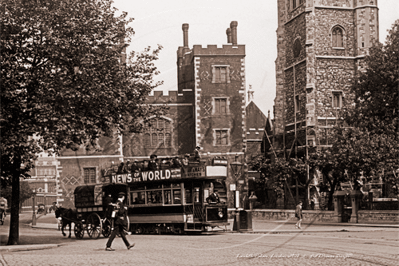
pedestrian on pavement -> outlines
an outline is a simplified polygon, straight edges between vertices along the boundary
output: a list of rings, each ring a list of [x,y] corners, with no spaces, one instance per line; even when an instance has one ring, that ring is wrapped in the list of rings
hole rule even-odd
[[[130,250],[135,244],[130,245],[126,237],[126,234],[124,230],[124,226],[126,225],[127,221],[127,209],[124,205],[125,193],[121,192],[118,195],[118,200],[116,204],[114,227],[110,229],[112,232],[107,242],[105,251],[115,251],[111,247],[113,241],[116,236],[120,234],[128,250]]]
[[[298,205],[296,207],[295,214],[295,218],[296,216],[298,220],[296,224],[295,223],[295,227],[301,229],[301,224],[303,216],[302,213],[302,201],[299,201]]]

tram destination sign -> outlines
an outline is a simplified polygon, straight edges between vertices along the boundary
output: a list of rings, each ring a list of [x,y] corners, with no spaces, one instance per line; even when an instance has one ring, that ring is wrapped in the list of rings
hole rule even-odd
[[[192,178],[206,177],[206,171],[205,167],[186,167],[184,168],[166,169],[158,170],[144,171],[135,173],[117,174],[113,174],[109,176],[110,180],[108,181],[111,183],[130,183],[151,182],[160,181],[173,179]]]

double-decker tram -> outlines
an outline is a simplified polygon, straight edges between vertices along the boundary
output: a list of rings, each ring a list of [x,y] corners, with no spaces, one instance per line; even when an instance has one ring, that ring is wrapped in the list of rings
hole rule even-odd
[[[129,229],[134,233],[171,233],[180,234],[191,231],[202,232],[209,231],[217,227],[225,230],[228,224],[227,209],[227,198],[225,181],[227,174],[227,166],[223,165],[208,165],[204,162],[196,162],[180,167],[166,166],[155,170],[125,171],[125,173],[115,173],[106,174],[105,177],[110,183],[117,184],[126,184],[127,194],[128,216],[130,223]]]

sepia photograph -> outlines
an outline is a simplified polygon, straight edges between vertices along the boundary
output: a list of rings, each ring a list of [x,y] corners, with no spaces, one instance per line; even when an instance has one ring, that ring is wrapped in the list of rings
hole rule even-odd
[[[0,86],[0,266],[135,265],[397,265],[399,258],[399,5],[398,0],[204,0],[200,1],[166,0],[129,1],[125,0],[0,0],[1,81]]]

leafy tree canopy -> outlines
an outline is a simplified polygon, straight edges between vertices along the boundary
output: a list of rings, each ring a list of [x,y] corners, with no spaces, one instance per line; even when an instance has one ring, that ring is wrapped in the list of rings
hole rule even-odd
[[[139,53],[132,52],[126,61],[126,44],[130,41],[135,31],[127,25],[133,20],[127,18],[127,12],[117,16],[111,0],[0,0],[1,24],[1,121],[1,177],[13,182],[13,196],[19,197],[19,178],[28,174],[39,151],[57,153],[65,147],[73,148],[83,144],[95,145],[95,141],[101,136],[112,136],[116,133],[134,132],[140,129],[139,119],[154,111],[144,104],[145,97],[160,83],[153,82],[153,78],[158,72],[154,62],[158,57],[161,46],[151,52],[150,47]]]
[[[370,49],[370,53],[365,60],[365,68],[355,80],[352,88],[352,92],[355,96],[355,100],[354,104],[347,114],[346,119],[349,125],[357,128],[341,130],[337,132],[340,136],[337,144],[342,146],[336,149],[342,156],[348,159],[347,164],[367,172],[380,170],[391,171],[399,168],[398,158],[399,154],[399,130],[398,126],[399,120],[398,106],[399,102],[398,94],[399,82],[399,20],[396,20],[389,32],[385,44],[378,43]]]
[[[399,20],[396,20],[389,32],[385,44],[378,43],[370,49],[369,55],[365,60],[365,68],[355,80],[352,88],[352,92],[355,96],[355,101],[353,106],[347,115],[347,121],[349,124],[367,129],[373,133],[384,134],[398,133],[398,108],[399,52]]]

